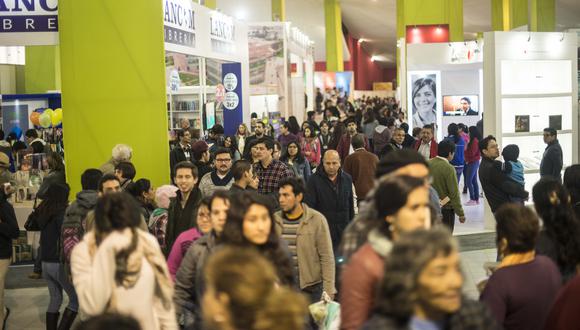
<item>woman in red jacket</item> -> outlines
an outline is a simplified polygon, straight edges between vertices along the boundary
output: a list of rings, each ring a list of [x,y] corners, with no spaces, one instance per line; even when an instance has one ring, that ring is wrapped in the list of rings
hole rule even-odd
[[[466,173],[464,179],[469,191],[470,199],[465,205],[470,206],[479,204],[479,189],[477,172],[479,167],[481,157],[479,149],[479,144],[480,134],[476,126],[471,126],[469,129],[469,141],[467,145],[465,153]]]
[[[374,306],[374,301],[379,284],[383,278],[385,260],[392,247],[392,241],[396,241],[401,234],[430,226],[431,221],[429,203],[429,192],[424,180],[407,176],[390,176],[381,182],[375,193],[375,206],[377,214],[377,221],[376,226],[369,234],[367,243],[361,246],[348,262],[343,271],[341,285],[341,330],[359,329],[368,319]],[[398,194],[393,194],[394,190]]]

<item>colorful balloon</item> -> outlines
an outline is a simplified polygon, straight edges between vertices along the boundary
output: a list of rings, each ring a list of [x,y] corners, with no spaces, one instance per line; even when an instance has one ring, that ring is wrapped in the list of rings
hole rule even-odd
[[[49,128],[51,125],[51,117],[48,113],[44,112],[45,113],[41,114],[39,118],[40,126],[44,128]]]
[[[32,123],[37,126],[39,126],[40,125],[39,118],[41,114],[37,112],[32,112],[29,118]]]
[[[57,109],[53,111],[51,120],[53,127],[55,127],[61,124],[62,122],[62,109],[60,108]]]

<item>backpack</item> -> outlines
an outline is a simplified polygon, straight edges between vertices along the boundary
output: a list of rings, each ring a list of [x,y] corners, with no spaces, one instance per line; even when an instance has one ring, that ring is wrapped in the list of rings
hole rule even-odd
[[[60,247],[59,249],[60,253],[60,262],[66,265],[70,265],[70,259],[73,249],[82,239],[86,231],[86,218],[91,209],[80,206],[75,200],[66,211],[63,223],[61,227],[61,236],[59,241]]]

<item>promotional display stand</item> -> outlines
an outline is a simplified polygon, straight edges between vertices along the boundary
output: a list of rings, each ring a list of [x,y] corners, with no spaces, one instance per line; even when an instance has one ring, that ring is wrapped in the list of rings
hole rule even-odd
[[[247,26],[230,17],[187,0],[164,0],[165,54],[168,102],[167,107],[170,131],[179,128],[181,120],[188,120],[193,128],[205,130],[216,124],[223,124],[226,134],[234,134],[239,124],[245,120],[249,125],[250,107],[248,95],[249,79]]]
[[[436,124],[436,139],[440,140],[447,135],[447,126],[451,123],[462,123],[468,126],[475,126],[480,119],[483,112],[483,55],[482,51],[483,45],[481,41],[471,41],[469,42],[410,44],[406,45],[406,50],[402,52],[402,57],[406,55],[399,68],[401,73],[401,106],[407,110],[407,116],[411,130],[415,127],[421,127],[427,124]]]
[[[549,127],[556,129],[563,154],[564,169],[568,166],[578,162],[578,98],[577,61],[578,39],[576,34],[570,33],[491,32],[484,34],[486,48],[484,53],[485,65],[484,79],[485,83],[485,105],[484,130],[486,135],[493,134],[501,148],[512,143],[518,145],[520,150],[519,160],[524,165],[526,190],[531,192],[533,186],[539,179],[540,164],[546,145],[543,141],[543,129]]]

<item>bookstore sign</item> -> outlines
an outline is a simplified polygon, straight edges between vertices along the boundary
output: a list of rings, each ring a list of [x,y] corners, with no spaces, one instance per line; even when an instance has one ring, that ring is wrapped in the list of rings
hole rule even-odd
[[[0,0],[0,45],[5,46],[51,45],[58,44],[58,0]]]
[[[191,0],[164,0],[164,39],[166,43],[173,44],[190,48],[196,48],[196,13]]]

